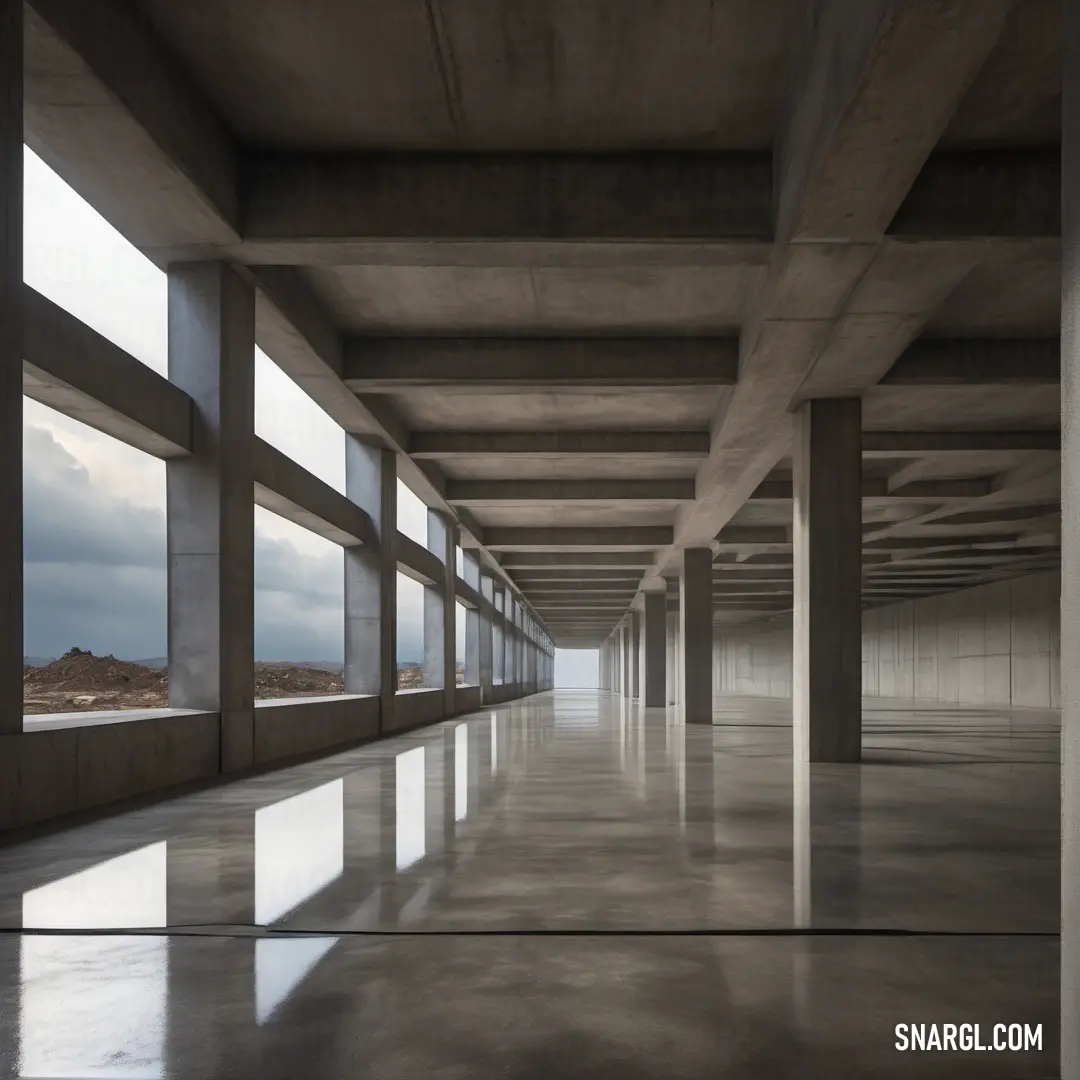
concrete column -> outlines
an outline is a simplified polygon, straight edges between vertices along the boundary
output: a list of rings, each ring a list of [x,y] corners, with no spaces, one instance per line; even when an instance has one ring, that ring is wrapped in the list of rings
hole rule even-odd
[[[482,610],[479,614],[479,682],[482,689],[481,700],[485,705],[492,700],[493,672],[492,618],[488,612]],[[479,590],[482,596],[490,602],[493,598],[492,578],[485,574],[481,574],[479,581]]]
[[[671,705],[680,705],[681,697],[679,691],[681,669],[679,645],[679,631],[680,621],[677,582],[674,582],[676,587],[674,593],[669,589],[667,600],[666,629],[667,635],[667,703]]]
[[[1064,1080],[1080,1080],[1080,205],[1076,186],[1080,181],[1080,0],[1064,0],[1063,154],[1062,179],[1063,206],[1061,368],[1062,484],[1061,700],[1062,704],[1062,910],[1061,965],[1062,988],[1061,1073]]]
[[[428,549],[443,561],[443,580],[432,586],[426,586],[424,592],[424,683],[426,687],[442,687],[444,692],[444,713],[453,713],[455,674],[455,635],[454,590],[453,581],[455,576],[453,531],[446,519],[438,511],[428,510]]]
[[[629,695],[633,699],[639,699],[641,695],[641,641],[640,614],[635,610],[628,613],[628,621],[630,681],[630,688]]]
[[[645,596],[644,625],[644,704],[648,707],[663,707],[666,703],[667,634],[666,617],[666,592],[647,592]]]
[[[859,762],[861,754],[861,401],[857,399],[823,399],[806,402],[797,412],[793,450],[794,643],[793,695],[794,699],[794,751],[798,761]]]
[[[21,734],[23,721],[23,506],[22,483],[23,221],[23,3],[19,0],[0,0],[0,521],[4,522],[0,530],[0,734]]]
[[[456,712],[457,658],[457,629],[456,606],[457,588],[456,551],[459,540],[459,531],[457,525],[445,518],[445,569],[443,586],[444,636],[444,697],[445,715],[450,716]]]
[[[712,611],[712,551],[708,548],[685,549],[683,574],[680,579],[680,633],[681,689],[686,723],[712,724],[713,716],[712,661],[713,616]]]
[[[172,265],[168,273],[168,362],[170,379],[193,398],[196,410],[192,455],[167,461],[167,501],[169,704],[174,707],[212,710],[221,712],[221,770],[227,772],[249,767],[254,761],[253,656],[254,553],[253,486],[255,303],[253,287],[224,261]]]
[[[465,669],[464,673],[465,683],[469,685],[480,685],[481,616],[478,610],[469,608],[466,612],[465,641]]]
[[[619,675],[618,691],[621,696],[626,696],[628,675],[627,660],[627,629],[624,623],[618,630],[618,653]]]
[[[380,731],[392,731],[397,687],[396,633],[397,567],[394,552],[397,510],[397,469],[395,452],[346,434],[346,495],[370,514],[379,538],[379,547],[376,551],[363,546],[345,548],[345,648],[344,689],[346,693],[371,694],[380,696]]]

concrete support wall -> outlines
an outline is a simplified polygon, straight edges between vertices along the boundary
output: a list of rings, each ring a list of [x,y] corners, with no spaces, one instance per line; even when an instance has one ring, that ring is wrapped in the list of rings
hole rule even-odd
[[[481,684],[480,674],[480,627],[481,619],[479,611],[472,609],[467,609],[465,615],[464,684],[477,686]]]
[[[666,616],[667,642],[667,705],[677,705],[681,702],[680,687],[681,674],[679,641],[680,619],[678,610],[671,610],[670,603]]]
[[[1076,197],[1080,174],[1080,0],[1065,0],[1063,35],[1062,224],[1061,390],[1062,458],[1062,576],[1060,602],[1061,629],[1062,777],[1062,833],[1061,1074],[1064,1080],[1080,1080],[1080,206]]]
[[[1057,709],[1061,703],[1061,579],[1057,573],[1045,573],[870,610],[863,614],[861,692],[867,697],[912,698],[955,704],[980,704]],[[717,693],[743,693],[761,696],[790,697],[792,682],[792,633],[790,625],[719,635],[714,650],[714,685]]]
[[[667,630],[666,593],[646,593],[644,615],[644,681],[643,702],[646,707],[659,707],[666,705],[667,647]]]
[[[170,380],[190,395],[195,405],[192,455],[167,462],[167,493],[169,701],[172,707],[221,712],[221,771],[226,772],[250,767],[254,760],[254,544],[253,487],[255,300],[252,286],[224,261],[172,265],[168,279],[168,359]]]
[[[639,699],[641,695],[641,622],[640,613],[635,610],[628,613],[628,648],[629,670],[629,698],[634,699]]]
[[[713,711],[712,670],[713,632],[712,609],[712,551],[708,548],[695,548],[684,551],[684,567],[680,582],[679,612],[680,616],[681,700],[686,722],[711,724]]]
[[[793,695],[794,751],[798,761],[857,762],[861,755],[860,642],[861,613],[862,486],[861,399],[815,399],[802,405],[796,414],[793,447],[794,654]]]
[[[346,495],[369,514],[378,533],[379,545],[377,550],[364,546],[345,548],[345,650],[344,689],[347,694],[372,694],[380,698],[380,725],[387,730],[391,729],[396,690],[396,564],[393,550],[396,531],[396,457],[393,452],[346,434]]]
[[[7,734],[19,738],[22,731],[23,632],[22,467],[23,257],[23,9],[22,0],[0,0],[0,521],[4,522],[0,530],[0,740]],[[0,758],[14,752],[14,748],[0,745]]]

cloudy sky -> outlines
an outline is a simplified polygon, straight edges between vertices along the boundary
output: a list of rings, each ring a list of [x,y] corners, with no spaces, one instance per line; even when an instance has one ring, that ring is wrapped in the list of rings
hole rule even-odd
[[[166,648],[165,515],[165,464],[29,399],[24,399],[25,557],[25,654],[53,658],[73,646],[127,658],[164,656]],[[166,278],[28,149],[25,156],[25,281],[163,375],[167,368]],[[341,548],[283,519],[255,508],[256,654],[259,659],[342,659],[343,648],[343,576]],[[340,491],[344,484],[344,437],[340,428],[261,352],[256,353],[256,431]],[[399,576],[399,659],[422,659],[422,588]],[[426,509],[403,484],[399,488],[399,528],[423,541],[426,531]]]

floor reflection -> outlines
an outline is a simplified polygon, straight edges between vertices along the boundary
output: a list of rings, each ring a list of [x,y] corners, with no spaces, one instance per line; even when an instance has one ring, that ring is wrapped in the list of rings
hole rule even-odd
[[[395,814],[396,818],[396,869],[400,871],[407,870],[426,855],[425,774],[425,747],[421,746],[397,755],[396,760]]]
[[[19,1075],[26,1078],[87,1077],[159,1078],[163,1075],[168,973],[168,939],[163,936],[122,936],[24,935],[20,943]],[[139,848],[23,894],[23,928],[77,930],[163,927],[167,919],[167,845],[163,842]]]
[[[344,867],[343,781],[340,779],[275,803],[255,813],[254,860],[255,922],[266,926],[281,919],[341,875]]]
[[[289,998],[316,966],[340,940],[336,937],[301,937],[289,938],[260,939],[255,942],[255,1015],[257,1023],[261,1025],[270,1020],[279,1006]]]

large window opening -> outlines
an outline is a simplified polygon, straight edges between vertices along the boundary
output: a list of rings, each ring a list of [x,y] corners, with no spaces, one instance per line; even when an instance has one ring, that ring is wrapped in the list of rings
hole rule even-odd
[[[24,713],[33,714],[156,708],[167,706],[166,661],[167,605],[165,500],[165,463],[31,399],[24,399]]]
[[[397,690],[421,689],[424,685],[424,588],[423,584],[398,571],[396,580],[397,586]]]
[[[555,649],[554,685],[556,689],[568,688],[595,689],[599,686],[599,650]]]
[[[344,626],[344,551],[339,545],[261,507],[255,507],[255,545],[254,554],[255,698],[267,699],[334,695],[343,693]]]

